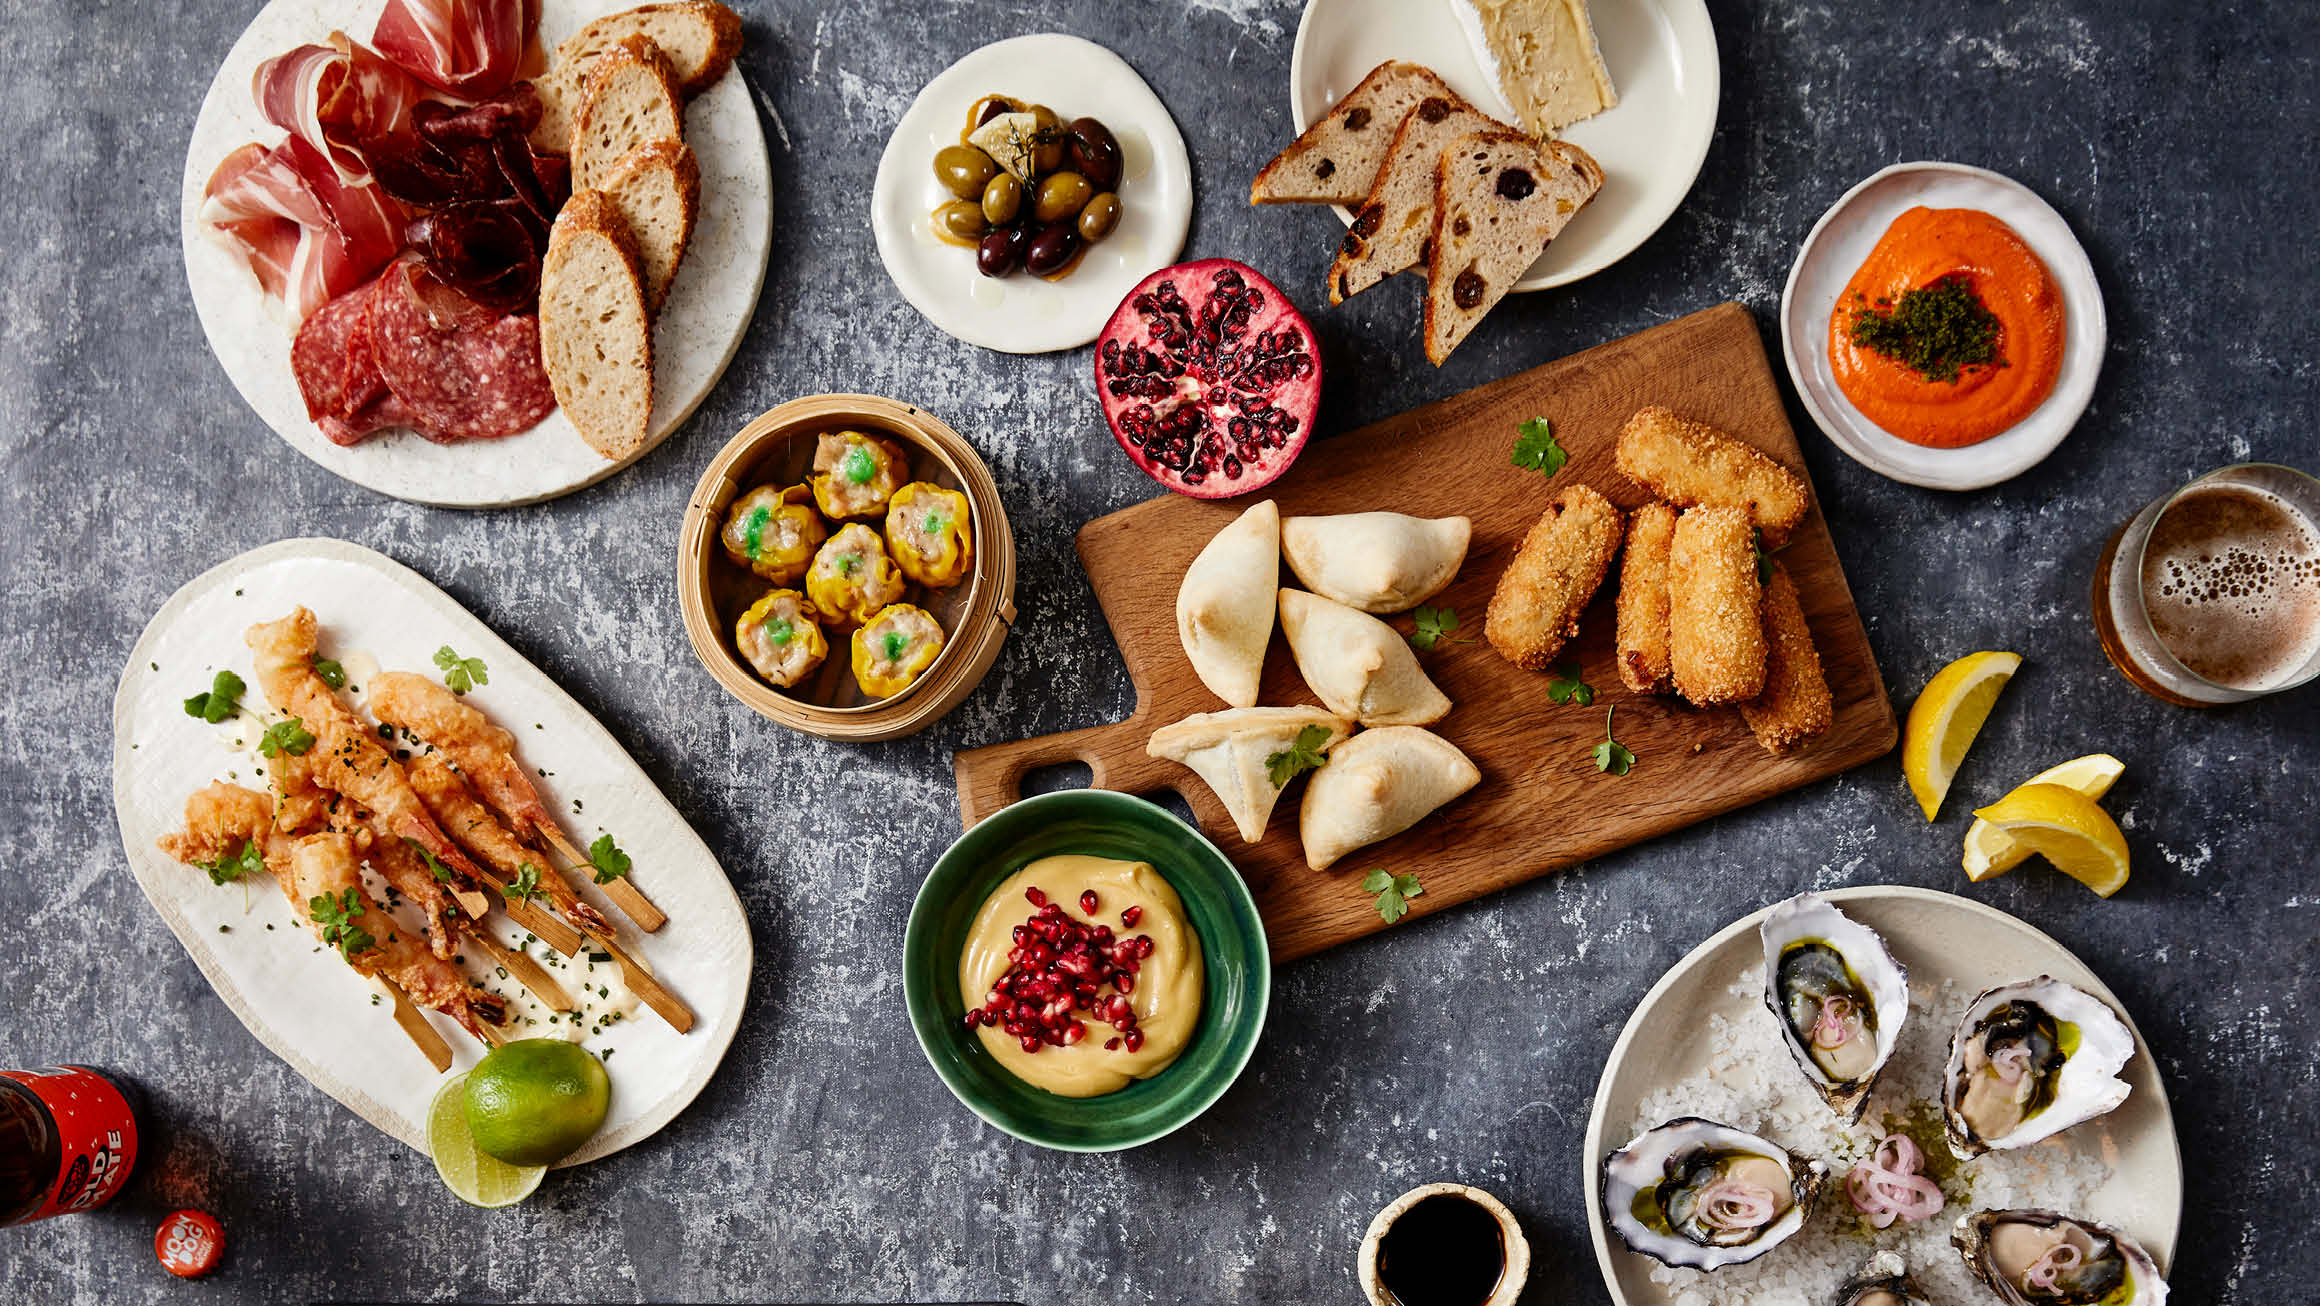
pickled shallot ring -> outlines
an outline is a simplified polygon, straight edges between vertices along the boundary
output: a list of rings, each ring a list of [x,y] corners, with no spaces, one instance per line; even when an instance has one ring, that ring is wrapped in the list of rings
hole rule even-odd
[[[1921,1150],[1905,1135],[1895,1134],[1883,1139],[1869,1157],[1854,1166],[1845,1179],[1847,1200],[1877,1228],[1889,1228],[1896,1220],[1919,1221],[1939,1213],[1947,1201],[1938,1184],[1918,1173],[1924,1159]]]
[[[2044,1290],[2052,1290],[2061,1276],[2078,1267],[2085,1257],[2076,1246],[2063,1242],[2048,1248],[2025,1272],[2025,1281],[2031,1287]]]
[[[1778,1213],[1778,1198],[1771,1190],[1759,1184],[1733,1179],[1719,1179],[1700,1194],[1701,1223],[1710,1228],[1727,1231],[1747,1230],[1759,1227]]]

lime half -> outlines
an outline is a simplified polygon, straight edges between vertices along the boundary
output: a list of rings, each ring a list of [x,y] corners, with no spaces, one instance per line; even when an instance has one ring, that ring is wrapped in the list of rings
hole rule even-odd
[[[489,1052],[469,1073],[464,1099],[466,1127],[476,1146],[490,1155],[515,1165],[551,1165],[583,1146],[601,1127],[609,1106],[609,1080],[600,1058],[578,1045],[558,1039],[538,1038],[514,1041]]]
[[[447,1081],[434,1097],[428,1116],[428,1146],[442,1181],[461,1199],[478,1207],[497,1208],[520,1202],[536,1189],[547,1169],[543,1166],[514,1166],[490,1156],[477,1147],[466,1124],[466,1074]]]

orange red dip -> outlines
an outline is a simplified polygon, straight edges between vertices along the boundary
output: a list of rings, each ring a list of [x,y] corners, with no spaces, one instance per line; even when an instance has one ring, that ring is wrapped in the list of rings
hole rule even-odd
[[[2010,226],[1987,213],[1972,209],[1932,209],[1920,206],[1900,214],[1847,285],[1831,318],[1829,349],[1835,379],[1846,396],[1875,424],[1912,444],[1952,449],[1982,441],[2009,429],[2036,409],[2053,389],[2059,373],[2065,328],[2065,302],[2042,261]],[[1950,277],[1963,278],[1999,322],[1997,350],[2001,365],[1970,368],[1954,380],[1933,380],[1895,359],[1853,343],[1850,330],[1856,308],[1889,306],[1910,290],[1924,288]]]

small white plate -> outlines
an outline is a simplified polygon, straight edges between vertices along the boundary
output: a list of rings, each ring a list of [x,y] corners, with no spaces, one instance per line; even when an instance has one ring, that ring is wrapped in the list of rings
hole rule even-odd
[[[1958,1009],[1987,988],[2047,974],[2103,997],[2126,1020],[2135,1037],[2136,1053],[2122,1073],[2132,1092],[2121,1107],[2029,1150],[2098,1159],[2110,1168],[2109,1179],[2072,1206],[2073,1212],[2125,1230],[2165,1266],[2173,1260],[2182,1207],[2182,1161],[2171,1110],[2150,1049],[2115,995],[2064,946],[2035,928],[1994,908],[1949,894],[1899,885],[1825,891],[1847,915],[1880,933],[1908,973],[1911,989],[1953,983]],[[1601,1211],[1601,1166],[1606,1155],[1629,1140],[1628,1128],[1646,1095],[1711,1073],[1711,1016],[1737,1023],[1765,1015],[1761,994],[1735,995],[1729,990],[1745,971],[1763,961],[1758,928],[1769,906],[1732,923],[1695,948],[1648,991],[1616,1041],[1595,1094],[1581,1159],[1590,1228],[1599,1268],[1617,1306],[1661,1306],[1676,1295],[1649,1277],[1657,1262],[1630,1250],[1605,1227]],[[1842,1173],[1831,1173],[1835,1195],[1824,1194],[1815,1221],[1843,1218]],[[1966,1211],[1954,1202],[1931,1220],[1945,1233]],[[1913,1100],[1939,1102],[1937,1085],[1910,1084]],[[1800,1074],[1793,1092],[1823,1109]],[[1784,1048],[1763,1051],[1791,1071]],[[1881,1079],[1876,1102],[1884,1100],[1889,1086]]]
[[[591,1161],[649,1137],[689,1104],[713,1074],[739,1027],[752,965],[752,938],[743,909],[714,855],[615,739],[582,706],[451,597],[416,573],[369,548],[332,539],[291,539],[240,554],[185,584],[155,613],[129,657],[114,698],[113,798],[130,874],[223,1003],[259,1041],[319,1089],[379,1129],[425,1153],[427,1109],[444,1079],[400,1032],[372,985],[315,943],[270,876],[222,887],[157,850],[156,838],[180,825],[186,797],[215,778],[266,788],[260,761],[242,738],[184,714],[181,701],[225,668],[244,677],[246,706],[263,705],[242,631],[304,604],[320,618],[325,653],[346,661],[352,682],[365,655],[385,669],[433,673],[432,654],[444,644],[485,662],[489,677],[468,699],[516,734],[524,762],[539,769],[541,797],[582,841],[609,831],[634,858],[634,883],[670,918],[658,933],[642,934],[587,884],[579,891],[615,922],[622,943],[697,1014],[694,1028],[683,1035],[645,1009],[587,1040],[610,1055],[611,1109],[599,1133],[559,1166]],[[445,1017],[427,1015],[454,1052],[453,1074],[472,1068],[484,1049]],[[150,1007],[145,1018],[182,1036],[186,1021],[173,1000]],[[573,959],[551,973],[568,984],[589,963]],[[522,933],[496,914],[489,919],[505,943]]]
[[[1783,293],[1781,328],[1786,367],[1807,411],[1838,448],[1863,465],[1894,480],[1934,489],[1973,490],[2004,481],[2036,465],[2061,443],[2090,403],[2108,338],[2104,304],[2088,257],[2060,214],[2024,185],[1989,170],[1947,162],[1907,162],[1884,168],[1850,190],[1818,220],[1801,248]],[[2064,297],[2066,320],[2062,366],[2054,388],[2042,404],[2010,430],[1958,449],[1929,448],[1900,439],[1863,415],[1836,384],[1826,344],[1832,315],[1843,289],[1899,214],[1919,205],[1934,208],[1973,208],[1989,213],[2011,226],[2044,262]]]
[[[394,498],[447,507],[507,506],[544,500],[593,484],[641,458],[687,419],[721,378],[751,320],[770,251],[772,175],[755,107],[738,65],[686,107],[685,136],[701,171],[702,205],[696,229],[654,331],[654,405],[648,441],[628,459],[612,463],[588,445],[560,409],[523,434],[437,445],[411,432],[386,432],[350,448],[332,444],[308,418],[289,358],[293,334],[240,255],[210,237],[200,219],[204,186],[223,157],[247,142],[279,143],[286,133],[264,120],[251,94],[254,72],[263,60],[341,29],[366,42],[385,0],[270,0],[232,47],[208,88],[189,142],[181,188],[181,244],[194,304],[213,353],[242,397],[292,448],[340,477]],[[632,0],[544,0],[538,39],[549,49],[591,20],[629,6]]]
[[[1527,292],[1572,283],[1607,268],[1644,243],[1680,206],[1706,158],[1718,115],[1721,64],[1705,0],[1594,0],[1588,8],[1619,99],[1619,104],[1558,134],[1592,154],[1607,176],[1603,187],[1512,288]],[[1290,75],[1291,105],[1296,131],[1303,132],[1380,63],[1395,58],[1428,66],[1477,107],[1514,125],[1522,126],[1492,77],[1486,73],[1451,0],[1309,0],[1293,48]],[[1341,206],[1336,213],[1350,226],[1352,213]]]
[[[1045,33],[1007,39],[971,51],[929,82],[903,114],[881,156],[872,198],[871,221],[881,259],[901,294],[936,327],[970,344],[1007,353],[1030,354],[1075,348],[1092,342],[1121,301],[1145,276],[1176,261],[1189,229],[1192,195],[1190,166],[1183,140],[1166,108],[1131,66],[1100,45],[1070,35]],[[1113,234],[1088,249],[1075,271],[1053,283],[1020,271],[1002,280],[980,276],[974,250],[944,243],[931,232],[931,212],[955,197],[935,179],[931,163],[937,150],[957,142],[974,102],[993,93],[1047,105],[1066,120],[1094,116],[1111,130],[1123,151],[1122,217]]]

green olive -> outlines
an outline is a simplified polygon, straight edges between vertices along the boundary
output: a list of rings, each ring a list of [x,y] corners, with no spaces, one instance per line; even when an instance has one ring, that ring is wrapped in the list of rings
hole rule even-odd
[[[1077,228],[1083,240],[1092,243],[1102,240],[1115,229],[1122,215],[1122,206],[1116,194],[1107,192],[1093,196],[1078,212]]]
[[[1033,169],[1036,175],[1055,172],[1064,166],[1068,147],[1068,134],[1063,121],[1053,110],[1043,105],[1033,105],[1030,111],[1035,119],[1035,142],[1033,152]]]
[[[1015,220],[1023,208],[1024,190],[1022,183],[1010,173],[999,172],[990,179],[981,193],[980,205],[983,216],[993,226],[1002,226]]]
[[[999,170],[997,164],[980,149],[965,145],[952,145],[937,151],[933,161],[935,176],[946,189],[963,200],[976,200],[990,180]]]
[[[1087,204],[1094,194],[1093,188],[1086,178],[1075,172],[1058,172],[1046,176],[1039,182],[1033,214],[1040,223],[1057,222],[1074,216]]]
[[[988,226],[981,209],[976,203],[964,199],[945,203],[933,212],[933,226],[938,237],[963,245],[975,245],[987,232]]]

